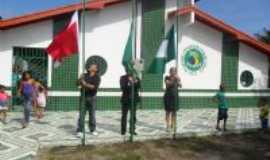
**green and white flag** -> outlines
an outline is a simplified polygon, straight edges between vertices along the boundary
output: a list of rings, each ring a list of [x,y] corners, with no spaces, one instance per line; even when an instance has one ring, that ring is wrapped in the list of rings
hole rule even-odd
[[[134,42],[135,38],[134,40],[135,32],[133,24],[134,25],[132,22],[130,29],[131,27],[127,43],[125,47],[124,54],[122,60],[122,64],[124,67],[126,71],[127,72],[133,75],[134,76],[139,78],[140,76],[140,72],[135,69],[134,64],[135,58],[133,54],[135,54],[135,44]]]
[[[133,47],[134,49],[133,44],[134,37],[133,39],[134,34],[133,27],[133,23],[130,28],[131,28],[130,31],[127,43],[125,48],[124,53],[122,60],[122,64],[127,72],[132,73],[134,71],[133,66]]]
[[[165,38],[161,43],[160,45],[157,53],[156,56],[150,66],[148,73],[157,74],[164,74],[165,70],[166,63],[176,58],[176,54],[177,54],[176,50],[175,37],[175,28],[176,27],[172,26]]]

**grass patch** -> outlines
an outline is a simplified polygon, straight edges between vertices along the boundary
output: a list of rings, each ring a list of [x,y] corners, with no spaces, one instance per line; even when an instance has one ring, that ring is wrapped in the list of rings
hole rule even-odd
[[[241,134],[231,134],[220,136],[194,137],[195,138],[182,138],[175,140],[167,139],[130,143],[123,143],[107,145],[76,147],[60,147],[44,149],[39,152],[37,159],[42,160],[114,160],[188,160],[239,160],[269,159],[270,159],[270,134],[257,131],[247,132]]]

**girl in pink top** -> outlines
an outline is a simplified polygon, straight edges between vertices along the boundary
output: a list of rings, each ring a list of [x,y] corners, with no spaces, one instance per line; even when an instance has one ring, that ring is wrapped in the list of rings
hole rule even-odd
[[[1,85],[0,86],[0,120],[5,124],[6,124],[6,120],[8,108],[8,101],[10,98],[10,97],[5,91],[5,87]]]

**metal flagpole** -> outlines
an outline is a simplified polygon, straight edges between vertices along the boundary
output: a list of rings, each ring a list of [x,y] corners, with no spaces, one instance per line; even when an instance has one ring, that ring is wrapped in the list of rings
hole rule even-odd
[[[179,47],[179,20],[180,22],[179,17],[180,16],[176,15],[176,23],[175,28],[176,40],[175,44],[176,42],[176,63],[175,63],[177,71],[178,73],[179,63],[179,55],[178,51]],[[177,110],[175,113],[175,118],[173,124],[174,122],[173,138],[174,139],[176,139],[177,129]],[[180,8],[182,5],[183,0],[177,0],[177,10],[180,9]],[[176,101],[176,104],[179,105],[178,102],[180,100],[176,99],[177,103]],[[178,91],[177,89],[177,94],[179,94]],[[178,107],[177,105],[176,107]],[[177,97],[178,99],[178,96]]]
[[[132,0],[132,26],[133,24],[132,29],[133,29],[132,34],[132,53],[133,60],[137,58],[133,56],[136,56],[136,48],[137,26],[137,0]],[[130,120],[130,142],[133,142],[135,129],[135,96],[135,88],[134,83],[132,83],[131,100]],[[137,77],[132,72],[132,77],[135,78]]]
[[[81,30],[82,36],[81,43],[82,43],[81,47],[81,51],[82,67],[82,71],[84,74],[85,62],[85,12],[86,4],[86,0],[82,0],[82,4],[81,21]],[[83,132],[83,136],[81,142],[82,140],[82,144],[84,147],[86,143],[85,126],[85,114],[84,116],[85,108],[85,93],[85,89],[86,88],[82,87],[82,95],[80,106],[80,116],[81,122],[78,123],[84,123],[82,124],[81,124]],[[84,119],[81,119],[82,118]]]

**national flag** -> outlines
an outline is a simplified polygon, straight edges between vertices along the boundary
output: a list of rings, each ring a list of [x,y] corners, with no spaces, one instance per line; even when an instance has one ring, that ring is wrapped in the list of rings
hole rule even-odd
[[[134,42],[133,44],[134,37],[133,39],[134,33],[133,28],[133,24],[131,24],[130,31],[127,43],[126,44],[123,57],[122,60],[122,64],[127,72],[132,73],[134,72],[133,63],[133,51],[134,53],[133,48],[134,48],[133,46]]]
[[[168,62],[176,58],[176,53],[175,36],[175,28],[176,27],[172,26],[165,38],[161,43],[157,52],[156,56],[151,64],[149,69],[148,72],[154,74],[163,74],[165,71],[165,67]]]
[[[64,58],[69,57],[75,54],[78,54],[79,52],[79,29],[78,12],[76,11],[73,15],[68,25],[59,33],[54,37],[52,42],[46,50],[47,52],[52,58],[55,64],[58,64],[62,62]]]

